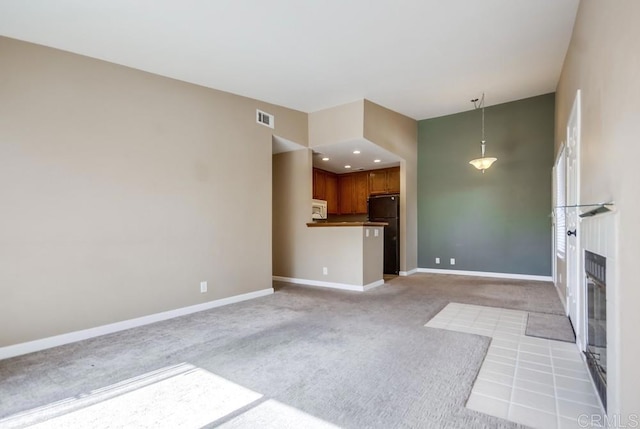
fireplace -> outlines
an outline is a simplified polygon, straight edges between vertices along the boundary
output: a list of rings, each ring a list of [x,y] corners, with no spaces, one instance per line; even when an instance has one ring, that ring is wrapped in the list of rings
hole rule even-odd
[[[585,277],[586,281],[588,325],[587,334],[587,349],[585,353],[588,366],[596,386],[599,395],[606,410],[607,361],[606,312],[606,257],[585,250]]]

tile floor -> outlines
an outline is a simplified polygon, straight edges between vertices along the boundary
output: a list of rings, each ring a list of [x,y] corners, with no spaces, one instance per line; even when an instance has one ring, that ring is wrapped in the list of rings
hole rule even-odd
[[[528,312],[489,307],[454,303],[450,303],[424,326],[488,336],[493,338],[467,402],[468,408],[536,428],[552,429],[596,427],[591,422],[602,421],[603,410],[590,380],[587,368],[575,344],[565,342],[525,336]]]

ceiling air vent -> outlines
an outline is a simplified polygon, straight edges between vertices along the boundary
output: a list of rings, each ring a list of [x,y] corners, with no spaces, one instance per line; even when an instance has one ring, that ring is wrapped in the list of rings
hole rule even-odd
[[[256,112],[256,119],[257,123],[258,123],[273,129],[274,127],[274,122],[275,120],[274,115],[272,115],[257,109]]]

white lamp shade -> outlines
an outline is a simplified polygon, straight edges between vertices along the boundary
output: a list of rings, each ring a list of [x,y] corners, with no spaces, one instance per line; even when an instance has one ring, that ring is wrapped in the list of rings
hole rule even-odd
[[[497,159],[498,158],[488,157],[483,157],[481,158],[474,159],[469,162],[469,163],[479,170],[484,170],[489,168]]]

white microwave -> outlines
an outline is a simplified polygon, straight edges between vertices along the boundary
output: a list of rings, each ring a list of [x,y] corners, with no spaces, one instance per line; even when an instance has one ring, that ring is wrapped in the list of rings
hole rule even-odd
[[[317,219],[327,219],[327,201],[323,200],[313,199],[312,202],[312,219],[316,220]]]

